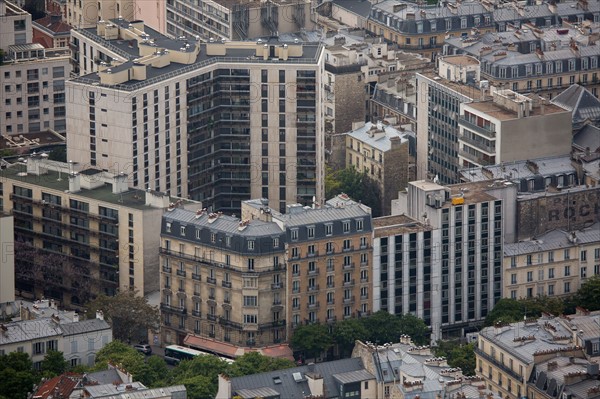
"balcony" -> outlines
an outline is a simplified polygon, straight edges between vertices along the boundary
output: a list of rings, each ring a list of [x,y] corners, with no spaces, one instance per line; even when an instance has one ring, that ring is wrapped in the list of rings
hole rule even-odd
[[[487,360],[489,362],[511,376],[513,378],[522,383],[523,381],[523,377],[519,375],[519,374],[512,370],[507,366],[499,362],[491,356],[482,351],[476,347],[475,350],[475,355]]]
[[[215,338],[215,333],[213,332],[209,332],[209,338]]]
[[[177,275],[182,277],[186,277],[186,271],[184,270],[179,270],[179,268],[176,272]]]
[[[275,283],[271,284],[271,289],[274,290],[278,290],[283,288],[283,284],[281,283]]]
[[[332,299],[327,301],[327,305],[334,305],[335,303],[335,301],[332,297]]]
[[[354,296],[349,296],[351,297],[344,298],[343,301],[344,304],[353,303],[355,299]]]
[[[228,319],[222,318],[223,317],[219,318],[219,324],[229,327],[237,329],[242,329],[242,325],[239,323],[234,322]]]
[[[217,315],[213,314],[207,314],[206,317],[207,315],[207,320],[212,321],[217,321]]]
[[[184,308],[175,307],[167,304],[161,303],[160,308],[163,311],[165,311],[173,313],[183,314],[187,314],[187,310]]]
[[[309,269],[307,272],[308,275],[315,275],[319,273],[319,268],[316,268],[312,270]]]
[[[327,317],[326,320],[327,323],[335,323],[337,319],[336,316],[331,316],[333,317]]]
[[[494,160],[489,159],[485,159],[476,155],[471,154],[463,150],[459,150],[459,155],[464,158],[474,163],[482,166],[486,166],[495,164]]]
[[[319,302],[310,303],[310,301],[307,305],[308,309],[318,309],[319,307]]]
[[[211,284],[216,285],[216,280],[215,278],[207,277],[206,279],[207,283]]]
[[[254,340],[247,340],[246,342],[246,346],[250,347],[254,347],[256,345],[256,341]]]
[[[354,279],[350,279],[352,280],[344,281],[343,285],[346,287],[347,286],[353,286],[355,284],[355,280]]]
[[[361,278],[360,281],[361,285],[363,283],[368,283],[368,278]]]
[[[308,291],[310,292],[314,291],[318,291],[319,289],[319,285],[317,284],[318,285],[308,286]]]
[[[314,257],[319,256],[319,252],[317,251],[313,251],[311,252],[307,252],[307,257]]]
[[[343,265],[343,269],[346,270],[351,270],[355,268],[355,264],[353,261],[352,263],[346,264]]]
[[[475,140],[465,135],[462,135],[458,137],[459,145],[462,149],[462,147],[459,142],[463,142],[479,150],[485,152],[491,155],[496,155],[496,150],[494,146],[488,145],[481,141]]]
[[[193,310],[192,311],[192,316],[199,317],[201,317],[201,311]]]
[[[194,280],[201,281],[201,277],[200,274],[198,274],[192,273],[192,279]]]
[[[226,288],[232,288],[232,283],[229,281],[222,281],[222,286]]]
[[[345,252],[349,252],[354,250],[354,246],[352,245],[348,246],[346,246],[342,248],[342,251]]]
[[[483,135],[486,137],[494,139],[496,136],[495,128],[491,127],[485,128],[486,127],[481,127],[474,123],[463,115],[458,118],[459,124],[468,129],[475,132]]]

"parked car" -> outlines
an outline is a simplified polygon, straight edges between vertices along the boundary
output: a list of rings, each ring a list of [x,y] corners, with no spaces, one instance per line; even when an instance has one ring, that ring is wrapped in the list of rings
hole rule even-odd
[[[151,355],[152,353],[152,347],[151,349],[150,345],[144,344],[137,344],[139,345],[134,345],[134,348],[140,352],[146,355]]]

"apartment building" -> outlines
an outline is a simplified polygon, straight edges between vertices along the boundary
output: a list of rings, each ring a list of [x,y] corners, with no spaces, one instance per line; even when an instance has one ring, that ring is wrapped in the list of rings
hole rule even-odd
[[[593,21],[587,20],[576,23],[566,22],[568,18],[564,16],[562,27],[538,27],[530,23],[525,23],[521,26],[516,26],[505,32],[490,33],[483,35],[477,33],[471,36],[450,38],[446,41],[447,53],[460,53],[473,56],[481,60],[481,79],[489,81],[490,85],[523,93],[535,92],[549,99],[553,98],[573,84],[585,85],[596,97],[598,93],[598,75],[599,71],[598,60],[600,53],[596,44],[599,38],[594,32],[598,29],[598,14]],[[560,3],[561,7],[569,3]]]
[[[286,236],[287,268],[286,280],[287,294],[286,320],[291,328],[288,334],[291,335],[298,325],[312,323],[324,323],[331,324],[344,319],[369,315],[372,307],[372,279],[369,261],[372,257],[372,230],[370,208],[351,200],[346,194],[341,194],[329,200],[322,206],[304,207],[299,204],[288,206],[285,215],[267,207],[261,201],[246,201],[242,210],[242,218],[251,219],[270,220],[284,227]]]
[[[286,341],[286,316],[287,292],[284,231],[276,224],[257,220],[243,221],[232,216],[200,210],[196,212],[177,208],[164,214],[161,231],[161,271],[160,275],[162,327],[163,342],[182,344],[189,333],[201,338],[213,350],[220,352],[210,341],[229,343],[236,347],[263,347]],[[235,351],[225,354],[235,357]]]
[[[42,361],[47,353],[51,350],[62,352],[66,361],[73,367],[79,365],[94,366],[96,353],[112,341],[112,328],[104,319],[102,314],[98,313],[95,318],[80,321],[78,315],[74,318],[64,317],[64,313],[53,307],[49,307],[47,302],[34,304],[40,311],[45,310],[46,314],[41,317],[36,317],[0,324],[0,355],[6,355],[12,352],[24,352],[30,357],[36,370],[40,370]]]
[[[3,318],[13,313],[15,294],[15,260],[14,237],[14,223],[13,216],[7,213],[4,213],[0,201],[0,235],[2,238],[0,245],[2,255],[0,258],[0,316]]]
[[[241,219],[219,213],[210,213],[202,209],[195,212],[178,209],[165,213],[163,219],[161,245],[161,304],[163,341],[169,343],[184,343],[234,358],[250,347],[269,348],[287,341],[296,327],[305,323],[330,323],[350,317],[357,317],[370,313],[370,284],[368,266],[370,255],[370,214],[364,207],[343,196],[332,200],[319,209],[306,208],[300,205],[289,206],[286,215],[269,208],[267,199],[243,202]]]
[[[461,104],[485,98],[485,91],[478,88],[479,76],[479,63],[475,58],[468,56],[447,56],[438,58],[438,68],[437,73],[428,71],[417,73],[417,174],[417,178],[424,179],[429,175],[436,176],[441,184],[453,184],[458,182],[460,165],[458,156],[459,150],[458,139],[459,133],[458,122]]]
[[[458,120],[459,135],[458,140],[459,150],[458,154],[459,164],[466,168],[491,165],[528,159],[563,155],[570,153],[572,140],[571,125],[571,112],[553,104],[545,104],[545,100],[535,96],[528,97],[509,90],[492,90],[492,99],[460,105]]]
[[[97,21],[114,19],[119,18],[123,18],[127,20],[135,20],[135,0],[67,0],[66,5],[66,22],[73,27],[83,29],[96,27]]]
[[[416,174],[415,165],[416,159],[416,140],[415,133],[400,126],[396,128],[389,124],[380,122],[374,123],[368,122],[362,126],[352,130],[346,134],[345,152],[346,156],[346,167],[354,167],[357,171],[366,173],[377,185],[379,189],[381,215],[389,215],[391,211],[391,201],[397,198],[398,192],[406,188],[409,181],[415,180]]]
[[[566,187],[579,185],[584,180],[576,167],[576,163],[572,160],[570,155],[563,155],[563,156],[539,158],[532,158],[525,160],[510,162],[506,162],[499,164],[479,167],[462,169],[460,172],[462,181],[481,181],[497,179],[505,179],[517,184],[519,193],[534,193],[549,190],[556,190]]]
[[[477,347],[475,351],[477,366],[477,375],[483,378],[488,389],[503,397],[514,399],[523,397],[558,398],[594,398],[600,396],[600,392],[594,388],[598,374],[598,365],[586,359],[586,353],[578,344],[571,316],[553,317],[548,315],[538,319],[529,319],[513,324],[499,323],[492,327],[484,328],[479,334]],[[587,316],[590,323],[596,323],[591,317]]]
[[[387,311],[394,311],[399,305],[402,312],[415,312],[428,320],[432,330],[432,339],[436,340],[450,336],[463,336],[481,322],[502,296],[502,259],[504,242],[511,242],[515,237],[514,204],[517,192],[515,184],[503,181],[459,184],[444,187],[431,181],[415,181],[408,184],[407,193],[399,192],[399,199],[392,204],[392,215],[405,215],[414,220],[397,220],[396,216],[381,219],[381,229],[375,235],[381,237],[374,244],[374,262],[380,269],[381,309],[387,297]],[[392,293],[384,288],[391,285],[392,277],[402,285],[402,290]],[[399,282],[396,277],[399,273],[403,277]]]
[[[570,295],[577,291],[587,278],[600,274],[600,224],[596,223],[583,230],[573,231],[567,231],[555,230],[526,241],[504,245],[504,291],[504,297],[516,299],[521,298],[531,298],[537,296],[563,296]]]
[[[20,256],[15,259],[17,293],[27,298],[53,298],[59,301],[62,307],[80,307],[99,294],[114,295],[119,287],[139,290],[140,295],[157,290],[158,256],[156,249],[159,239],[160,217],[169,204],[176,201],[160,193],[129,189],[126,175],[114,175],[100,170],[46,160],[44,155],[32,155],[25,162],[1,170],[0,196],[4,210],[13,214],[15,246]]]
[[[239,212],[242,201],[252,198],[266,197],[281,211],[290,203],[311,203],[314,196],[322,203],[323,195],[324,156],[321,99],[322,47],[318,44],[267,42],[213,42],[204,44],[197,40],[170,39],[138,22],[114,21],[98,23],[95,29],[74,30],[72,36],[79,49],[80,70],[94,72],[66,83],[72,95],[67,104],[68,149],[69,159],[128,174],[134,187],[164,191],[200,201],[211,211]]]
[[[476,29],[483,33],[495,31],[493,11],[494,7],[478,1],[468,2],[447,2],[444,7],[419,5],[414,3],[392,0],[385,0],[372,5],[367,25],[368,30],[398,45],[400,49],[417,52],[428,58],[433,59],[434,55],[438,53],[448,35],[462,36],[468,34],[472,29]]]
[[[224,39],[231,40],[244,40],[262,37],[275,36],[286,33],[298,32],[302,30],[314,30],[315,26],[312,17],[311,0],[267,0],[263,2],[233,1],[220,1],[208,0],[195,5],[183,0],[173,0],[166,3],[166,22],[167,34],[174,36],[192,36],[199,35],[207,40],[211,38],[218,40]]]
[[[0,114],[0,135],[16,135],[50,129],[61,133],[65,131],[65,77],[70,76],[69,49],[53,50],[46,50],[41,44],[33,43],[31,15],[13,4],[3,0],[0,4],[0,36],[2,40],[0,47],[4,53],[3,62],[0,66],[0,88],[2,95],[2,110]]]

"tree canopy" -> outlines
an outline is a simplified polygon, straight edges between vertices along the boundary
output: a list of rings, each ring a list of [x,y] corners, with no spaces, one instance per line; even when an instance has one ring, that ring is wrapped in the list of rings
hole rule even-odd
[[[441,356],[446,357],[449,367],[460,367],[464,375],[475,375],[476,359],[474,351],[475,349],[475,343],[465,344],[461,344],[456,341],[439,341],[433,349],[436,356]]]
[[[68,370],[68,362],[66,361],[62,352],[49,350],[46,354],[42,362],[41,367],[43,373],[45,377],[49,378],[57,376],[62,374]]]
[[[227,375],[231,377],[235,377],[264,372],[289,368],[295,366],[294,362],[287,359],[275,358],[264,356],[257,352],[249,352],[236,359],[236,361],[230,365],[227,371]]]
[[[374,180],[369,177],[367,173],[357,171],[353,166],[351,167],[335,171],[329,167],[326,170],[325,182],[326,198],[329,199],[339,194],[344,193],[356,201],[360,201],[371,208],[372,216],[376,217],[381,215],[381,193],[379,187]]]
[[[488,314],[485,320],[485,326],[490,326],[500,321],[510,323],[521,321],[526,317],[539,317],[544,312],[556,315],[562,314],[565,309],[565,303],[562,299],[554,297],[541,296],[539,297],[519,299],[518,300],[506,298],[501,299]]]
[[[338,346],[339,352],[341,357],[348,357],[352,352],[356,340],[364,341],[368,339],[369,333],[365,325],[360,319],[351,318],[345,320],[339,321],[334,325],[333,335],[335,342]]]
[[[583,283],[578,291],[570,298],[566,302],[566,307],[572,312],[574,312],[577,305],[591,311],[600,310],[600,275],[596,275],[589,278]]]
[[[146,298],[136,295],[136,291],[124,290],[111,297],[103,295],[98,296],[96,299],[88,303],[86,307],[89,314],[95,315],[97,310],[102,310],[105,318],[111,325],[113,329],[113,336],[116,340],[131,343],[144,341],[147,337],[148,330],[154,330],[158,328],[160,319],[159,312],[157,308],[148,304]]]
[[[27,354],[23,352],[12,352],[8,354],[0,356],[0,393],[7,398],[14,399],[26,399],[28,393],[32,391],[33,385],[40,381],[40,376],[34,372],[32,362]]]
[[[309,324],[300,326],[295,330],[290,343],[291,346],[294,350],[303,352],[306,358],[315,358],[320,354],[328,350],[333,344],[333,340],[329,333],[327,326],[320,324]]]

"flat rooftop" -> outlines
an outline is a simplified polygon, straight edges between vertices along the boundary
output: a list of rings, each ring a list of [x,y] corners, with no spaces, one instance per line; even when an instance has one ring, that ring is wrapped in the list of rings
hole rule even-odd
[[[502,121],[507,120],[519,119],[517,112],[513,111],[501,106],[493,101],[489,100],[486,101],[469,103],[467,106],[481,112],[485,113],[491,117],[495,118]],[[535,117],[563,112],[568,113],[570,112],[556,105],[550,103],[544,104],[543,111],[541,106],[533,106],[528,117]]]
[[[212,64],[219,63],[232,64],[227,67],[233,67],[250,63],[269,64],[317,64],[323,47],[321,43],[313,42],[284,42],[277,39],[262,40],[262,44],[278,46],[286,44],[302,46],[302,57],[291,56],[286,60],[272,57],[265,59],[256,56],[256,48],[252,46],[244,48],[231,46],[227,48],[224,56],[207,55],[207,43],[202,43],[196,38],[184,38],[172,39],[145,25],[142,29],[154,43],[157,50],[163,49],[176,51],[187,43],[192,46],[199,46],[200,50],[194,63],[188,64],[183,64],[172,62],[161,68],[146,65],[146,80],[131,80],[109,87],[115,87],[121,90],[132,91],[140,88],[175,76],[194,71]],[[97,34],[97,28],[88,28],[86,29],[74,29],[73,32],[78,32],[126,60],[124,63],[114,65],[110,67],[114,73],[132,66],[136,59],[141,58],[138,41],[121,39],[107,40]],[[105,86],[101,84],[98,73],[92,73],[71,80],[71,82]],[[121,20],[109,21],[123,29],[128,29],[129,21]],[[242,43],[257,43],[254,41],[248,41]]]
[[[402,234],[407,233],[413,233],[431,230],[431,226],[427,226],[416,220],[406,215],[396,215],[380,217],[372,219],[374,233],[376,238]]]
[[[0,170],[0,179],[9,179],[14,181],[15,183],[20,182],[59,191],[63,193],[69,190],[68,173],[64,173],[48,169],[48,173],[40,176],[32,174],[27,174],[27,166],[19,164],[13,164],[10,167]],[[69,194],[70,196],[88,198],[121,207],[125,207],[142,210],[147,209],[158,209],[145,205],[145,191],[137,189],[130,188],[125,192],[117,194],[112,194],[112,185],[107,183],[100,187],[90,190],[83,189],[76,193]],[[175,202],[178,200],[171,197],[170,202]]]
[[[496,200],[498,198],[488,193],[488,190],[506,188],[514,185],[514,183],[501,180],[497,180],[493,181],[489,180],[488,181],[472,182],[462,183],[446,186],[450,191],[451,196],[462,194],[464,199],[464,205]],[[451,201],[448,201],[443,204],[443,207],[452,207]]]
[[[22,148],[27,148],[27,149],[40,146],[62,144],[66,144],[66,139],[61,135],[54,131],[48,130],[48,131],[25,133],[21,135],[11,136],[2,136],[0,139],[0,149],[11,149],[16,151]]]
[[[487,94],[483,93],[479,87],[472,86],[459,82],[452,81],[441,77],[434,71],[423,71],[418,74],[425,77],[434,81],[434,82],[444,86],[451,90],[461,94],[473,100],[478,101],[483,101],[493,99]]]

